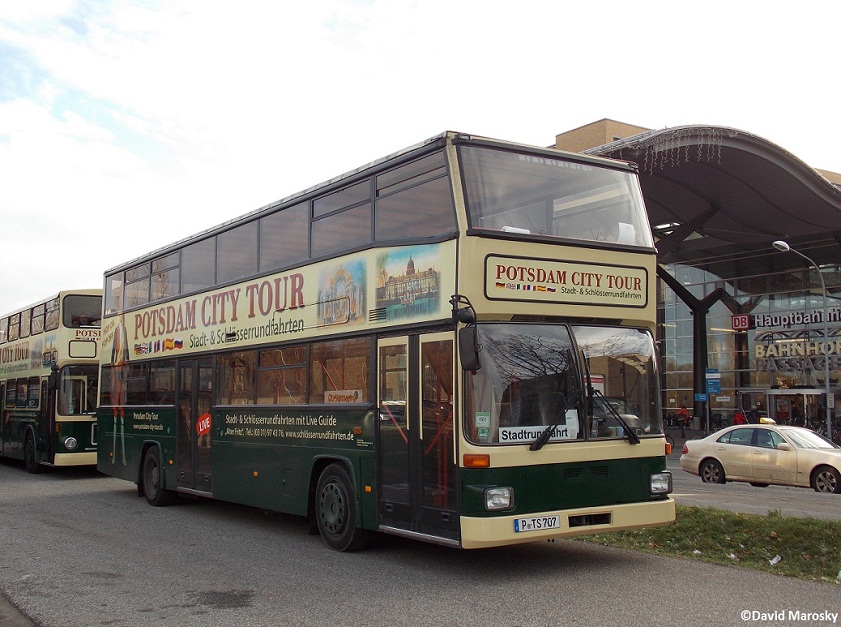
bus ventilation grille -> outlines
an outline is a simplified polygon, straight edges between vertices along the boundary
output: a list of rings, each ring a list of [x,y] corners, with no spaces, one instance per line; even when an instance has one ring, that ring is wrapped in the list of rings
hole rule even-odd
[[[369,322],[378,322],[385,321],[387,317],[387,312],[386,308],[377,308],[369,310]]]
[[[597,467],[592,467],[589,469],[591,475],[600,476],[608,476],[609,472],[607,466],[601,466]]]
[[[611,525],[611,513],[602,513],[600,514],[594,514],[571,516],[568,519],[569,528],[588,526],[601,525]]]
[[[572,479],[580,477],[583,473],[583,468],[568,468],[564,470],[564,479]]]

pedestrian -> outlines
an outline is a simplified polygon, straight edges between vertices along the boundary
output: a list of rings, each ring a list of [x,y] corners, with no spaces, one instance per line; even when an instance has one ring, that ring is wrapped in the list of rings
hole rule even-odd
[[[685,431],[688,426],[689,420],[690,418],[688,410],[686,406],[682,405],[677,413],[677,417],[681,432],[681,438],[686,438]]]
[[[748,424],[748,420],[744,413],[741,409],[738,409],[735,414],[733,424],[736,425]]]

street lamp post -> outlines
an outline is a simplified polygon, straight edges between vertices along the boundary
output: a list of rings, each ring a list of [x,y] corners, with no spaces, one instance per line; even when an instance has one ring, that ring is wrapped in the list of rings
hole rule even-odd
[[[773,242],[773,247],[777,250],[783,252],[791,252],[801,257],[811,264],[815,269],[820,280],[823,300],[823,312],[822,316],[823,322],[824,344],[825,388],[826,398],[825,407],[826,417],[827,437],[832,439],[832,423],[830,403],[831,388],[830,390],[829,346],[827,294],[825,281],[818,265],[814,260],[802,253],[792,248],[785,241],[779,240]]]

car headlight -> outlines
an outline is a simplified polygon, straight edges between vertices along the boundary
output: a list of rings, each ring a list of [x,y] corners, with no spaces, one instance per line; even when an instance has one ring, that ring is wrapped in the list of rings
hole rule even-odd
[[[666,471],[661,473],[652,474],[650,477],[650,494],[668,494],[672,492],[672,476],[670,472]]]
[[[513,507],[514,495],[513,487],[493,487],[484,489],[485,507],[487,511],[496,511],[509,509]]]
[[[76,438],[72,437],[67,437],[64,441],[64,445],[66,449],[71,451],[76,449],[78,445]]]

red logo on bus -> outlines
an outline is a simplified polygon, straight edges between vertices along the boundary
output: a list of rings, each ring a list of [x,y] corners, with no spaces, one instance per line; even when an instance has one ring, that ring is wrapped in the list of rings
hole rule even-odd
[[[206,413],[200,416],[196,426],[196,429],[199,436],[206,435],[210,433],[211,427],[211,413]]]

